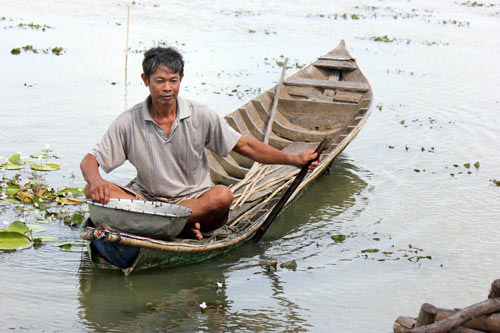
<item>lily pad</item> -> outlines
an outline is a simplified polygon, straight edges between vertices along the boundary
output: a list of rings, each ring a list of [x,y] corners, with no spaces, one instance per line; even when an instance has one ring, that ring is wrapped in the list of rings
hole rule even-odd
[[[375,253],[379,252],[379,249],[364,249],[366,250],[362,250],[361,253]]]
[[[82,248],[86,246],[84,243],[68,242],[64,242],[60,243],[51,244],[54,246],[60,247],[62,250],[70,252],[81,252]]]
[[[43,232],[47,230],[47,228],[45,227],[33,224],[28,224],[27,226],[31,232],[35,233],[38,232]]]
[[[24,168],[24,165],[14,164],[4,164],[0,167],[6,170],[19,170]]]
[[[21,234],[27,237],[29,237],[30,233],[30,229],[29,228],[24,222],[20,221],[13,221],[9,226],[7,230],[12,232],[16,232]]]
[[[43,154],[31,154],[30,157],[38,159],[43,158],[47,158],[51,156],[45,153],[41,153]]]
[[[71,188],[65,188],[56,192],[57,195],[65,196],[66,195],[69,193],[74,196],[83,195],[84,193],[84,188],[82,187],[75,187]]]
[[[19,153],[18,153],[16,154],[15,154],[11,156],[10,156],[8,160],[13,164],[16,165],[20,165],[21,163],[21,157]]]
[[[0,250],[13,250],[30,248],[34,243],[26,236],[18,232],[4,230],[0,230]]]
[[[83,215],[76,213],[74,213],[71,217],[71,223],[74,225],[81,225],[83,223],[84,217]]]
[[[38,237],[34,238],[34,243],[37,244],[41,244],[45,242],[52,242],[57,240],[57,238],[55,237],[51,237],[48,236],[44,237]]]
[[[65,197],[59,197],[56,199],[57,203],[62,204],[77,205],[85,203],[81,200],[73,198]]]
[[[8,185],[5,190],[7,195],[9,195],[13,196],[17,194],[20,190],[21,189],[17,186],[13,185]]]
[[[31,165],[31,169],[39,171],[55,171],[60,169],[60,165],[56,163],[47,163],[49,164],[39,165]]]
[[[346,238],[346,236],[341,234],[337,235],[335,235],[331,236],[332,240],[334,240],[335,243],[339,243],[343,242]]]

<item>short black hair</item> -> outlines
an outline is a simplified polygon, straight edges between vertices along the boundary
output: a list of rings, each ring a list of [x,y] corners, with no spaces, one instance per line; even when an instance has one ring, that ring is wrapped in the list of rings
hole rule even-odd
[[[173,73],[178,73],[181,77],[183,74],[184,62],[181,53],[174,47],[154,47],[150,49],[145,52],[144,57],[142,64],[143,68],[143,72],[148,80],[150,79],[150,75],[156,71],[160,66],[165,66],[169,68]]]

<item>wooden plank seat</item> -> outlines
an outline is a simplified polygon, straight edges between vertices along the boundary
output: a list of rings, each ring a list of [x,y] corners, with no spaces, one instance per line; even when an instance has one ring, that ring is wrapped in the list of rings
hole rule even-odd
[[[316,79],[306,78],[290,78],[284,81],[284,85],[307,86],[320,87],[330,89],[340,89],[350,91],[358,91],[365,92],[371,90],[368,84],[363,82],[347,81],[337,81]]]
[[[347,70],[349,71],[357,69],[357,65],[352,61],[338,60],[329,60],[319,59],[313,63],[314,66],[322,68],[334,69],[343,70]]]

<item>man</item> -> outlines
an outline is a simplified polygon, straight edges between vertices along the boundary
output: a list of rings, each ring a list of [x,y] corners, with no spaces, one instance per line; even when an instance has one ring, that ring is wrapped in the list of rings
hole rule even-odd
[[[294,155],[287,154],[261,142],[242,136],[228,125],[216,112],[202,105],[178,96],[183,75],[184,62],[181,54],[173,47],[165,48],[157,47],[147,51],[144,58],[142,79],[151,94],[145,101],[134,106],[117,117],[101,140],[90,153],[85,156],[80,165],[86,183],[85,190],[86,197],[104,204],[108,203],[110,198],[123,198],[147,200],[161,200],[181,205],[190,208],[193,212],[190,216],[183,232],[186,237],[203,238],[202,232],[213,230],[220,227],[226,222],[233,195],[230,189],[222,185],[213,185],[210,179],[208,161],[203,148],[207,148],[220,155],[225,156],[232,150],[261,163],[270,164],[287,164],[299,167],[316,158],[317,154],[310,150]],[[137,170],[138,175],[126,188],[102,179],[99,170],[99,166],[107,173],[124,163],[128,159]],[[319,162],[312,162],[310,170],[315,168]]]

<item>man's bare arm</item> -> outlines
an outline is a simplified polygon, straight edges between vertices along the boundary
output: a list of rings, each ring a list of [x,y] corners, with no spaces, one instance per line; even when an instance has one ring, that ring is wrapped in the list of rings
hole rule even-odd
[[[315,159],[318,155],[312,150],[306,150],[296,155],[292,155],[278,150],[273,147],[256,140],[243,136],[242,136],[232,150],[262,164],[280,164],[293,165],[300,168],[309,161]],[[312,171],[318,164],[317,160],[311,164],[311,165],[308,171]]]

